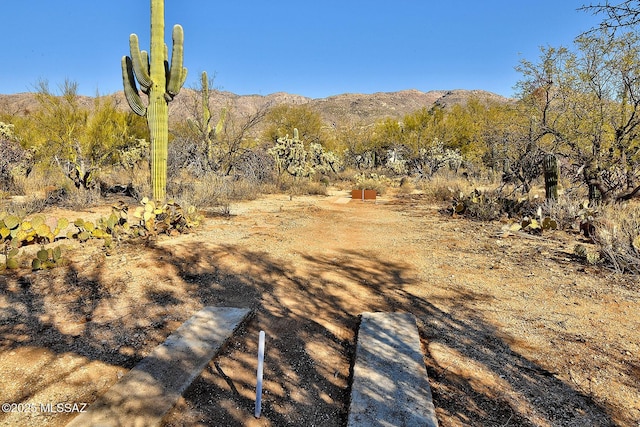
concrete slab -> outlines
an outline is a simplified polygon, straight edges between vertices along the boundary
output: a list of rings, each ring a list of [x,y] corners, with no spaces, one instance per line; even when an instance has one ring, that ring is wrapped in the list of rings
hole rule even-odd
[[[175,404],[181,395],[220,349],[224,343],[248,316],[250,309],[222,307],[207,307],[195,314],[106,392],[82,414],[75,418],[67,427],[146,427],[159,425],[163,417]]]
[[[349,197],[338,197],[333,199],[333,203],[340,204],[346,204],[350,202],[351,202],[352,199]]]
[[[423,426],[434,427],[438,426],[415,318],[411,313],[363,313],[358,338],[348,421],[348,427],[395,426]]]

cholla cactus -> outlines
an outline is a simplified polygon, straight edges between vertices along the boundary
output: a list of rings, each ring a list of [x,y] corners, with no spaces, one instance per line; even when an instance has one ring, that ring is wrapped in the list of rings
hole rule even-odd
[[[333,153],[325,150],[322,145],[315,143],[311,143],[307,149],[304,144],[299,138],[298,130],[294,128],[294,137],[290,138],[288,134],[283,138],[278,138],[275,146],[271,148],[268,152],[274,159],[279,173],[286,172],[295,177],[309,177],[317,172],[324,173],[336,172],[341,166],[340,158]]]
[[[312,166],[314,171],[326,174],[333,173],[337,173],[342,167],[342,161],[334,152],[328,151],[320,144],[316,143],[309,144],[308,159]]]
[[[395,159],[388,159],[385,165],[395,173],[399,175],[401,175],[407,173],[407,161],[403,159],[397,159],[393,158]]]
[[[459,151],[445,148],[443,143],[437,139],[432,146],[428,148],[421,148],[416,159],[413,160],[413,166],[422,174],[431,175],[433,174],[443,167],[448,167],[452,170],[457,170],[462,164],[463,158]]]
[[[309,176],[312,172],[307,163],[307,153],[305,150],[304,144],[299,138],[298,130],[294,128],[294,135],[291,139],[288,134],[283,138],[278,138],[275,146],[269,149],[269,153],[274,159],[280,174],[285,171],[295,177],[302,177]]]
[[[12,140],[14,137],[14,126],[13,124],[9,124],[2,122],[0,122],[0,138],[8,140]]]

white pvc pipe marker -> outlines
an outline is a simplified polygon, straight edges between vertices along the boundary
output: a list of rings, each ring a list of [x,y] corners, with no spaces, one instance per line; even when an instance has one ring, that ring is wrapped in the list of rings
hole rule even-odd
[[[254,414],[256,418],[259,418],[261,413],[261,398],[262,394],[263,372],[264,351],[265,347],[265,332],[260,330],[259,337],[258,362],[257,375],[256,397],[255,410]]]

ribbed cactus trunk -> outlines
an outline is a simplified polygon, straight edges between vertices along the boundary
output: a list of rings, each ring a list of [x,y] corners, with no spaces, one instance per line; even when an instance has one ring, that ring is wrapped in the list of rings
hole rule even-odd
[[[557,201],[558,197],[558,165],[557,158],[552,154],[545,155],[543,164],[544,170],[545,187],[546,199],[550,201]]]
[[[166,90],[166,75],[164,61],[165,56],[164,29],[164,0],[151,0],[151,52],[150,75],[152,83],[149,92],[149,103],[147,111],[147,120],[150,132],[151,142],[151,181],[153,198],[158,201],[163,201],[166,196],[167,164],[168,156],[168,104],[164,97]]]
[[[155,100],[149,104],[148,111],[148,121],[151,139],[151,176],[152,192],[154,200],[160,201],[164,201],[166,197],[167,169],[168,155],[168,121],[165,119],[168,115],[168,105],[160,100]]]
[[[168,49],[164,41],[164,0],[151,0],[151,45],[150,54],[140,50],[137,36],[133,33],[130,38],[131,57],[124,56],[122,60],[123,83],[126,98],[130,106],[135,113],[146,117],[151,136],[151,178],[153,198],[158,201],[164,201],[166,197],[167,165],[168,157],[168,103],[176,96],[186,80],[187,70],[183,66],[183,28],[177,24],[173,28],[173,46],[170,66],[169,67]],[[136,79],[140,85],[142,92],[148,95],[148,106],[143,105],[137,86]]]
[[[597,160],[591,160],[585,167],[583,171],[584,178],[588,185],[588,189],[589,205],[594,206],[600,204],[602,201],[602,194],[600,190],[599,181],[599,171],[598,164]]]
[[[207,159],[210,165],[213,163],[213,142],[211,136],[212,129],[211,126],[211,114],[209,106],[209,93],[208,76],[205,70],[203,71],[201,76],[202,96],[201,102],[202,104],[202,122],[204,142],[206,143],[206,151]]]

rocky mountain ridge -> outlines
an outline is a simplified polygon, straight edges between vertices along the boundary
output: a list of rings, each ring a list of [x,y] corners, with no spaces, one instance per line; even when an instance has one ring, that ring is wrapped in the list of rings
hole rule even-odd
[[[390,117],[398,118],[424,107],[429,108],[436,104],[445,107],[466,103],[469,99],[474,98],[490,102],[509,102],[510,99],[487,91],[479,90],[435,90],[424,92],[412,89],[393,92],[379,92],[371,94],[346,93],[325,98],[312,98],[281,92],[265,95],[238,95],[227,91],[211,90],[211,108],[214,115],[225,107],[235,115],[249,115],[264,106],[273,106],[282,104],[297,105],[307,104],[314,110],[319,112],[326,123],[372,123],[381,118]],[[19,115],[28,114],[39,107],[34,93],[20,93],[9,95],[0,95],[0,113],[11,115]],[[200,102],[198,95],[193,89],[183,89],[170,105],[170,120],[175,121],[183,120],[193,115]],[[114,98],[119,108],[128,109],[123,91],[121,91],[107,96]],[[80,100],[81,104],[90,107],[94,98],[82,96]]]

